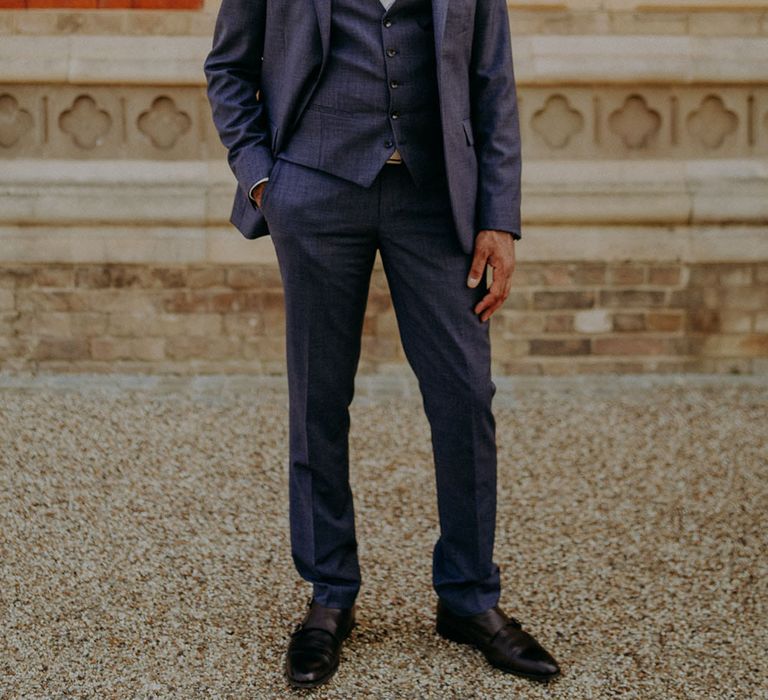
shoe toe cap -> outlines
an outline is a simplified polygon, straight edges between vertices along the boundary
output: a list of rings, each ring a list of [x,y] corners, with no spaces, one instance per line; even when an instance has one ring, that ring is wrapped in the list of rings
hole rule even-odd
[[[556,676],[560,673],[560,669],[556,660],[542,647],[536,644],[525,651],[520,657],[521,664],[526,666],[529,673],[541,676],[548,677]]]
[[[292,654],[288,662],[288,672],[290,677],[295,681],[301,683],[312,683],[322,678],[328,674],[331,668],[328,658],[324,655],[308,653]]]

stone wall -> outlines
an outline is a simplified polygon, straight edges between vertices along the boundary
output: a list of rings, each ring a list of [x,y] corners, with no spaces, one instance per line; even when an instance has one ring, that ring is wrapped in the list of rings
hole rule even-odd
[[[768,2],[574,0],[560,3],[509,2],[524,149],[523,240],[518,243],[513,295],[491,321],[497,373],[655,372],[668,371],[767,372],[768,363]],[[235,185],[210,118],[202,71],[218,3],[210,0],[197,10],[95,9],[16,9],[0,0],[0,366],[4,370],[129,370],[155,372],[283,372],[282,299],[274,252],[270,240],[245,241],[227,222]],[[381,267],[376,265],[360,367],[365,371],[407,371]]]

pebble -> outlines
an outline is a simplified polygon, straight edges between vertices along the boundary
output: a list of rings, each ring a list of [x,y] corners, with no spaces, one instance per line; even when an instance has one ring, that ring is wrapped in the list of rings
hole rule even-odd
[[[494,401],[499,463],[496,557],[503,579],[502,608],[519,619],[560,661],[564,676],[545,687],[491,668],[477,651],[437,638],[433,628],[435,598],[431,586],[431,550],[438,533],[430,433],[415,383],[407,377],[361,377],[352,410],[350,450],[363,584],[358,602],[358,624],[344,648],[340,669],[330,684],[311,693],[288,691],[281,672],[288,635],[303,613],[311,588],[297,576],[290,558],[287,511],[287,396],[284,377],[168,378],[94,375],[0,376],[0,699],[36,700],[80,698],[277,699],[307,697],[322,699],[547,699],[754,700],[768,697],[766,534],[768,521],[768,378],[682,375],[563,378],[502,378]]]

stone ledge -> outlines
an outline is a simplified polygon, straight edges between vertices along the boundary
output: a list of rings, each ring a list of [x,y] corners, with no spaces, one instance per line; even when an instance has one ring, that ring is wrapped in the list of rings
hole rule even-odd
[[[628,82],[690,83],[695,82],[764,83],[768,74],[768,39],[756,37],[661,36],[657,35],[570,36],[528,35],[513,38],[517,81],[521,84]],[[203,61],[212,44],[209,36],[121,36],[95,35],[63,36],[18,36],[4,36],[0,46],[0,65],[4,66],[4,82],[56,82],[87,84],[204,85]]]
[[[726,223],[759,225],[768,223],[768,160],[725,160],[655,161],[527,161],[523,169],[523,214],[525,223],[576,225],[650,224],[665,225]],[[65,226],[101,224],[147,226],[155,225],[190,226],[227,224],[236,183],[225,162],[199,162],[26,160],[11,160],[0,174],[0,224]]]
[[[524,205],[523,220],[533,223],[668,224],[713,223],[739,223],[768,224],[768,160],[722,160],[695,160],[675,162],[657,160],[592,162],[568,161],[527,162],[523,168]]]
[[[4,80],[8,82],[56,82],[90,84],[98,83],[199,85],[204,83],[203,60],[211,45],[211,37],[161,36],[9,36],[0,41],[0,65],[4,65]]]
[[[734,2],[730,0],[675,0],[671,2],[667,0],[572,0],[565,2],[570,8],[594,8],[598,7],[613,10],[647,11],[652,9],[656,10],[677,11],[684,9],[701,11],[722,10],[735,11],[747,9],[768,9],[768,4],[763,0],[738,0]],[[513,4],[519,4],[519,0]]]
[[[245,239],[231,226],[192,227],[69,226],[0,226],[0,263],[106,263],[179,265],[192,264],[277,264],[273,243],[268,236],[251,241]],[[524,239],[516,245],[517,260],[522,263],[558,261],[591,262],[608,262],[650,260],[657,262],[720,263],[768,260],[768,245],[765,227],[735,226],[731,227],[673,226],[552,226],[528,225],[523,228]],[[377,257],[376,267],[382,267]]]
[[[735,5],[725,0],[711,3],[700,0],[684,0],[671,4],[665,0],[634,1],[613,3],[602,0],[572,0],[564,2],[543,2],[539,0],[518,0],[507,3],[511,27],[515,36],[538,34],[566,35],[643,34],[683,35],[756,36],[768,34],[768,2],[745,0]],[[212,36],[219,2],[207,2],[204,11],[186,11],[160,12],[135,8],[128,10],[112,9],[108,12],[72,8],[64,9],[33,10],[5,9],[0,15],[0,35],[44,35]]]
[[[30,160],[11,160],[0,174],[0,223],[40,223],[67,225],[76,223],[201,225],[211,221],[222,222],[227,220],[235,183],[226,164],[202,161],[170,162],[144,161],[106,161]]]
[[[639,36],[617,36],[530,36],[515,39],[513,49],[515,56],[517,76],[520,83],[545,84],[553,82],[567,82],[582,83],[592,81],[646,83],[660,82],[664,83],[723,82],[735,83],[754,82],[763,83],[768,72],[768,42],[765,38],[729,37]]]

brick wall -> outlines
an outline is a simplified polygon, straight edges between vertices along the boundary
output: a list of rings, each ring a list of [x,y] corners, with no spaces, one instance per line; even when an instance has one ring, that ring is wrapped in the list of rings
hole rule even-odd
[[[278,270],[272,265],[243,265],[163,266],[111,264],[42,265],[18,264],[0,270],[0,369],[21,370],[176,372],[284,372],[284,327],[282,286]],[[498,374],[569,374],[603,372],[641,372],[702,371],[749,373],[768,369],[768,263],[732,264],[695,264],[546,262],[517,264],[514,289],[502,310],[491,319],[495,369]],[[361,371],[407,371],[384,273],[378,266],[374,273],[364,331]]]

